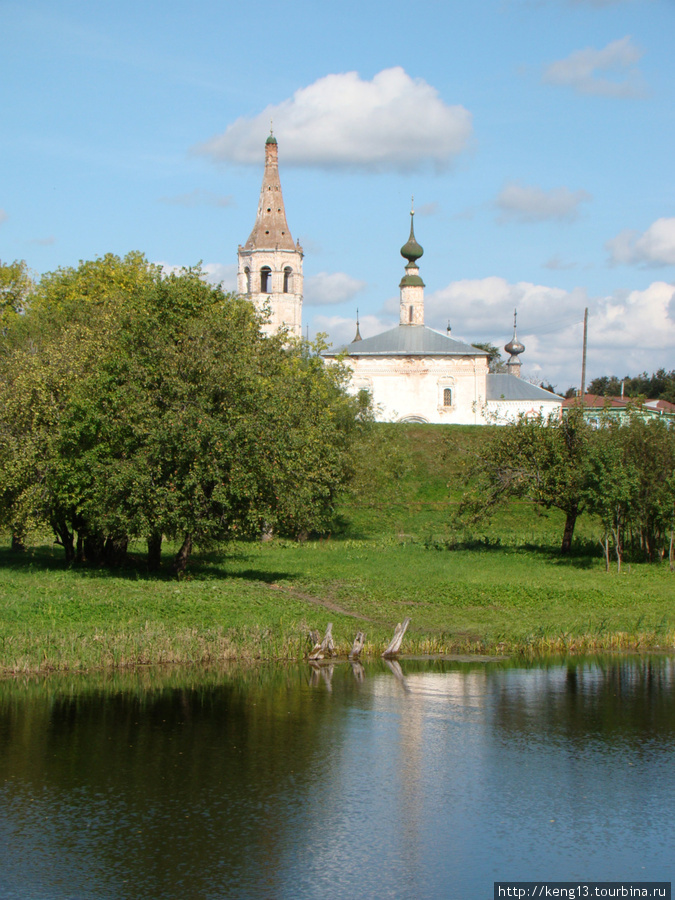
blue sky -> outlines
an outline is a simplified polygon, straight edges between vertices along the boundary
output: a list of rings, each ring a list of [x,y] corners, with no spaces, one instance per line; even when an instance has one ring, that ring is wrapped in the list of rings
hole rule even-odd
[[[255,219],[269,119],[278,138],[282,184],[290,230],[305,248],[305,324],[339,344],[353,337],[357,306],[364,338],[396,323],[403,262],[398,251],[408,236],[410,197],[415,195],[415,233],[425,252],[419,266],[426,285],[426,323],[467,340],[503,344],[511,337],[513,310],[517,306],[524,375],[565,388],[580,381],[583,312],[589,307],[588,377],[675,368],[675,52],[674,0],[519,0],[311,3],[233,2],[23,2],[0,2],[3,50],[0,62],[0,260],[24,259],[37,274],[105,254],[142,250],[150,260],[177,267],[202,261],[213,277],[234,288],[237,244],[245,242]]]

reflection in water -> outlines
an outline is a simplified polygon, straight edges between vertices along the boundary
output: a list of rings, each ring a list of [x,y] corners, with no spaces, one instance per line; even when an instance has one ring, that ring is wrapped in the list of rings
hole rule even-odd
[[[357,662],[195,673],[153,671],[88,679],[52,679],[40,684],[0,684],[0,898],[254,898],[355,897],[488,897],[494,880],[672,880],[675,720],[675,669],[672,657],[556,661],[544,666],[448,661]]]

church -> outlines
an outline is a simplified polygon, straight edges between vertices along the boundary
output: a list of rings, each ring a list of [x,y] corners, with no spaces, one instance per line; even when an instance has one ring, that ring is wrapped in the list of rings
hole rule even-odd
[[[399,285],[400,297],[399,325],[380,334],[362,338],[357,320],[355,340],[344,347],[322,354],[328,365],[341,357],[352,371],[350,389],[355,392],[366,389],[371,395],[376,421],[411,422],[445,424],[504,424],[522,415],[559,415],[563,398],[521,379],[519,355],[526,349],[517,338],[514,318],[514,337],[504,348],[510,354],[505,373],[489,373],[487,352],[424,325],[424,286],[418,263],[424,252],[414,235],[414,211],[411,211],[410,236],[399,252],[407,262]],[[238,248],[237,292],[250,298],[258,309],[268,311],[267,334],[284,327],[291,336],[302,337],[303,255],[301,244],[293,242],[286,218],[279,173],[277,140],[271,133],[265,144],[265,165],[256,221],[247,242]]]

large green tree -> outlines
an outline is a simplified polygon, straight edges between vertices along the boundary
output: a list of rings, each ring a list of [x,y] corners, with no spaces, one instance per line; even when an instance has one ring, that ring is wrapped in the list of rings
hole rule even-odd
[[[512,497],[526,498],[545,508],[559,508],[566,515],[561,547],[562,554],[570,552],[577,518],[585,509],[585,454],[591,431],[578,410],[571,410],[564,419],[521,416],[516,422],[503,426],[493,426],[469,471],[469,487],[460,506],[460,515],[471,521],[489,518],[498,507]]]
[[[129,538],[147,538],[151,566],[158,565],[163,535],[180,540],[176,566],[183,569],[193,544],[259,535],[265,528],[296,533],[324,528],[332,515],[336,496],[349,473],[349,447],[366,415],[344,389],[345,371],[341,366],[325,367],[309,346],[287,341],[286,336],[263,337],[260,320],[250,303],[205,283],[198,269],[166,275],[136,254],[121,260],[112,256],[46,277],[18,334],[10,334],[2,376],[4,403],[1,487],[5,517],[28,525],[48,521],[70,560],[77,556],[113,562],[123,558]],[[25,415],[12,419],[20,404],[22,396]],[[12,451],[23,447],[18,463],[12,462]]]
[[[626,550],[652,561],[662,558],[668,548],[672,559],[675,522],[675,432],[659,420],[643,418],[636,412],[623,424],[608,419],[593,436],[586,462],[587,477],[584,493],[589,512],[598,517],[604,529],[603,546],[608,567],[610,542],[613,547],[619,570]]]

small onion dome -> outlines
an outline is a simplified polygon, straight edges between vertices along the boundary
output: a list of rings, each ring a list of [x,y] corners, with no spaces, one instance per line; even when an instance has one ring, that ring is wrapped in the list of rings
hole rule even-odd
[[[270,145],[271,144],[276,145],[277,141],[273,134],[270,134],[266,140],[266,145]]]
[[[524,352],[525,346],[519,341],[515,333],[513,338],[506,346],[505,344],[504,350],[512,356],[516,356]]]
[[[415,239],[413,222],[414,212],[411,212],[411,222],[410,235],[408,241],[401,248],[400,253],[410,263],[415,265],[417,260],[423,255],[423,249]]]

